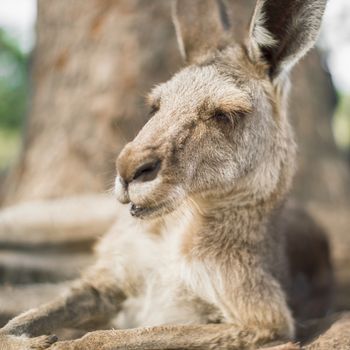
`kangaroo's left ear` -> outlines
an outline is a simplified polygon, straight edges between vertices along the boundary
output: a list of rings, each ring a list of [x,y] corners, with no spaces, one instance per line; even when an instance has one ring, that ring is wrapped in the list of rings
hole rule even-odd
[[[212,50],[219,49],[226,46],[228,37],[230,34],[229,30],[230,26],[229,18],[224,0],[173,0],[172,5],[172,12],[179,46],[182,57],[188,62],[191,63],[199,57],[205,55]]]
[[[281,74],[289,71],[314,44],[318,36],[321,23],[327,0],[257,0],[256,7],[251,21],[248,42],[248,51],[251,58],[255,61],[263,59],[268,63],[271,78],[274,79]]]

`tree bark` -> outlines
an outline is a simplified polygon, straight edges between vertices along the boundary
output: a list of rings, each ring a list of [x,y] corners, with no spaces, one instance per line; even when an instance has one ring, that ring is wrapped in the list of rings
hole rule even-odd
[[[10,171],[3,189],[4,204],[36,199],[44,199],[78,194],[104,191],[113,184],[114,162],[117,154],[126,141],[131,139],[146,120],[147,114],[143,105],[144,94],[157,82],[165,80],[179,67],[180,60],[172,27],[168,1],[123,0],[119,1],[107,0],[48,1],[38,0],[37,40],[32,77],[32,104],[25,135],[23,150],[16,166]]]

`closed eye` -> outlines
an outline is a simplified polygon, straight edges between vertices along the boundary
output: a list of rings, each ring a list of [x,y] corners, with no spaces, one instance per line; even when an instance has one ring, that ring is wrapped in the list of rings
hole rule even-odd
[[[152,104],[151,106],[148,114],[149,118],[150,118],[159,111],[160,107],[159,104]]]
[[[238,120],[243,118],[246,113],[245,111],[239,110],[229,111],[225,111],[220,109],[216,109],[211,115],[209,119],[212,119],[218,121],[216,122],[225,123],[229,123],[233,124]]]
[[[228,123],[232,121],[231,115],[229,113],[219,110],[215,110],[211,117],[213,119],[214,119],[219,122]]]

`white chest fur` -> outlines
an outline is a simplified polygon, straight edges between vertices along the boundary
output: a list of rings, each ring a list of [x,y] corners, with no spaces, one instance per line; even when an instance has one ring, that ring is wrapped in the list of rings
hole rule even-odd
[[[157,325],[171,323],[185,324],[192,323],[206,323],[210,321],[216,321],[220,318],[219,311],[211,303],[215,298],[215,292],[208,281],[206,268],[201,264],[190,264],[181,256],[181,244],[186,226],[186,221],[180,227],[172,224],[171,220],[164,224],[165,233],[161,234],[152,233],[141,222],[128,218],[117,223],[99,245],[98,252],[100,258],[98,264],[113,270],[115,277],[122,288],[128,292],[129,298],[124,302],[123,310],[115,320],[115,326],[120,328]],[[129,213],[123,213],[125,218]]]

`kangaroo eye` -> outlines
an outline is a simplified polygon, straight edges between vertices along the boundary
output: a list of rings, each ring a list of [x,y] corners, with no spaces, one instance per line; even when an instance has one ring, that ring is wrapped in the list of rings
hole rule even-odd
[[[149,117],[152,117],[155,113],[159,111],[159,107],[160,108],[158,104],[157,105],[153,104],[155,105],[151,105],[149,113]]]
[[[219,110],[217,111],[215,111],[212,117],[214,119],[219,122],[230,122],[231,120],[231,116],[229,114]]]

